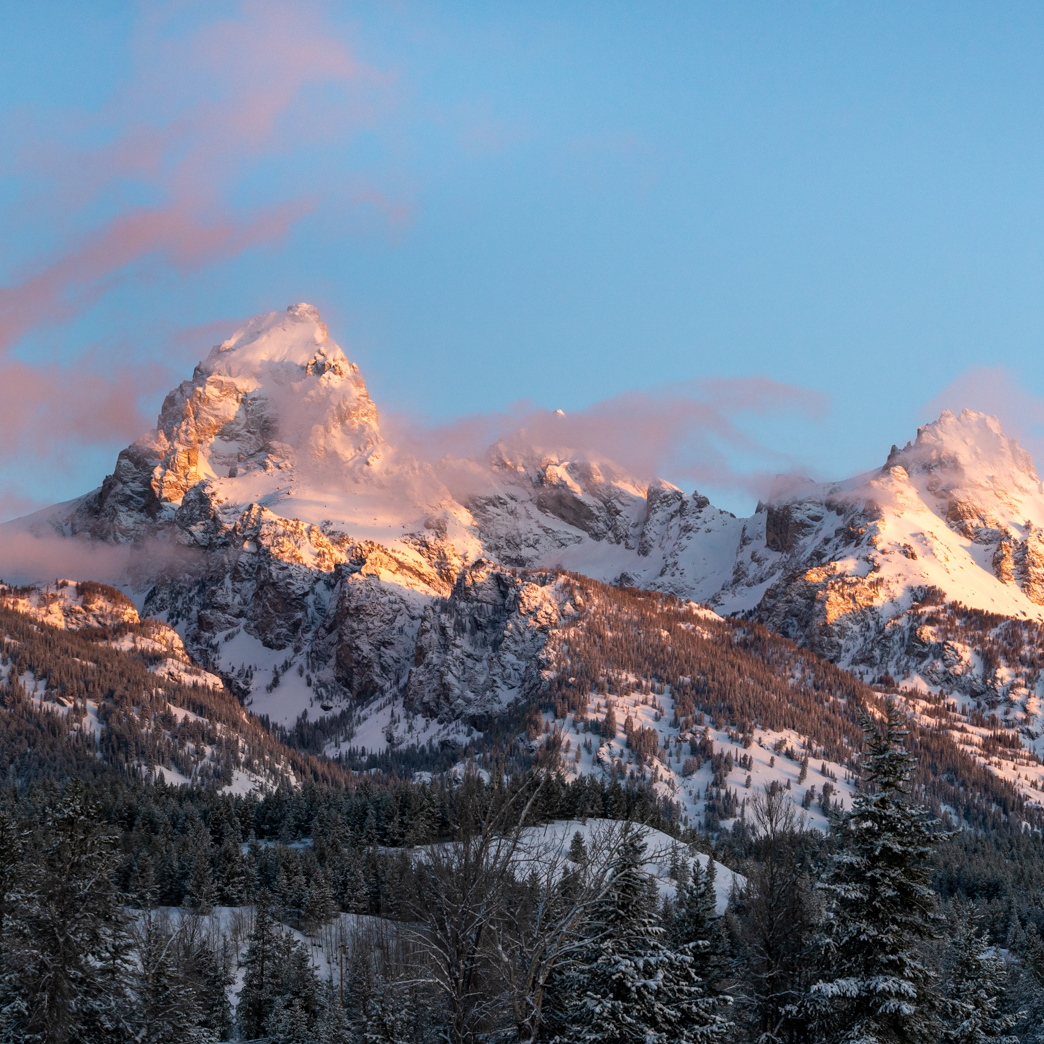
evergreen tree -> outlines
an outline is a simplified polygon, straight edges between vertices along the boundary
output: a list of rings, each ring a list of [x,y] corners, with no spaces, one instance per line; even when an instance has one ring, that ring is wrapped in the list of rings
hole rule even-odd
[[[8,929],[8,920],[12,912],[19,908],[24,900],[24,890],[26,883],[24,872],[19,872],[29,834],[27,830],[18,825],[8,809],[0,809],[0,946],[1,948]],[[0,958],[4,951],[0,950]]]
[[[97,809],[87,800],[82,783],[70,782],[62,798],[45,812],[41,836],[29,859],[21,864],[24,879],[31,883],[7,912],[3,965],[0,969],[0,1041],[22,1044],[107,1044],[128,1039],[127,1019],[131,1006],[127,991],[129,941],[121,896],[112,880],[118,857],[114,838],[98,821]]]
[[[261,893],[255,912],[254,924],[243,960],[245,970],[243,984],[238,996],[237,1017],[241,1035],[248,1040],[263,1036],[275,1002],[277,985],[279,981],[280,935],[272,916],[269,894]]]
[[[24,860],[27,831],[20,828],[7,809],[0,811],[0,1040],[5,1042],[16,1039],[18,1029],[26,1024],[28,1013],[27,998],[22,994],[19,967],[24,939],[24,928],[32,895],[27,889],[34,878]]]
[[[306,893],[302,917],[304,929],[307,934],[312,935],[322,925],[328,923],[335,918],[337,911],[332,892],[324,874],[320,870],[313,879]]]
[[[214,885],[218,901],[224,906],[240,906],[247,897],[247,884],[241,852],[238,844],[230,838],[226,838],[218,850],[215,862]]]
[[[334,1044],[342,1034],[339,1004],[335,1004],[330,989],[322,985],[316,977],[307,948],[286,933],[279,940],[279,976],[273,985],[275,995],[270,1014],[264,1024],[264,1032],[279,1044]]]
[[[344,1029],[340,1006],[335,1001],[330,988],[321,984],[315,974],[307,948],[294,940],[290,933],[277,928],[271,914],[269,897],[265,894],[259,903],[244,963],[246,970],[237,1011],[241,1036],[247,1039],[268,1037],[276,1044],[334,1044],[343,1039]]]
[[[209,913],[212,909],[216,898],[216,891],[214,886],[210,863],[209,854],[205,848],[200,847],[196,852],[189,881],[189,886],[186,900],[189,907],[201,914]]]
[[[642,869],[646,844],[633,831],[624,837],[613,868],[612,883],[593,921],[591,945],[564,975],[562,995],[566,1010],[555,1021],[559,1029],[557,1040],[563,1044],[648,1044],[655,1042],[686,1044],[720,1039],[731,1025],[714,1010],[729,999],[709,997],[694,968],[692,946],[674,952],[663,943],[663,931],[655,916],[655,902]]]
[[[723,981],[727,970],[726,944],[720,919],[716,910],[716,872],[714,860],[710,858],[704,870],[698,860],[693,860],[691,873],[686,881],[679,889],[672,913],[669,941],[676,949],[689,946],[695,971],[708,989],[713,990]]]
[[[413,1020],[406,992],[390,983],[381,981],[375,984],[367,1002],[362,1029],[362,1044],[414,1044]]]
[[[975,928],[972,909],[958,906],[954,915],[954,930],[949,947],[949,964],[944,1003],[948,1023],[942,1038],[949,1044],[1018,1044],[1018,1037],[1011,1032],[1024,1017],[1024,1013],[1001,1014],[1000,1008],[1006,993],[1008,975],[1003,960]]]
[[[736,970],[743,983],[742,1010],[748,1037],[769,1044],[774,1041],[803,1039],[806,1028],[794,1009],[810,985],[813,967],[817,966],[816,933],[820,918],[820,897],[812,885],[809,865],[819,836],[802,831],[794,806],[783,790],[767,788],[751,797],[749,817],[753,857],[746,867],[744,886],[732,897],[731,920]]]
[[[137,962],[131,977],[131,987],[135,1002],[135,1039],[142,1044],[190,1044],[204,1039],[204,1032],[200,1029],[201,1013],[196,993],[191,984],[183,976],[177,957],[175,933],[148,909],[133,930]]]
[[[830,914],[822,944],[820,967],[835,973],[811,986],[806,1012],[825,1041],[858,1041],[862,1044],[916,1044],[937,1039],[935,976],[918,951],[918,943],[937,937],[933,926],[936,898],[929,885],[927,861],[933,847],[932,820],[926,809],[908,804],[906,789],[914,760],[903,745],[907,733],[897,706],[887,703],[884,734],[877,733],[868,719],[863,720],[868,749],[862,787],[849,813],[837,820],[840,848],[820,886],[828,901]]]
[[[193,984],[200,1012],[199,1024],[207,1030],[211,1039],[222,1040],[230,1039],[233,1033],[232,1009],[227,989],[236,981],[232,969],[232,954],[226,937],[222,936],[219,949],[206,939],[187,940],[179,955],[184,972]]]
[[[586,865],[588,856],[587,849],[583,833],[576,829],[571,840],[568,856],[570,861],[579,866]]]

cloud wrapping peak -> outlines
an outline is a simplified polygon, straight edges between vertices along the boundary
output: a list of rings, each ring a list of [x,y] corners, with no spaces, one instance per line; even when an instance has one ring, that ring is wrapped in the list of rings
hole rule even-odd
[[[822,394],[762,377],[696,381],[645,391],[631,391],[596,403],[583,410],[567,412],[543,409],[522,401],[506,411],[472,415],[448,423],[423,426],[401,416],[387,418],[382,426],[391,441],[426,461],[439,462],[444,472],[456,471],[452,462],[467,458],[482,458],[490,445],[500,442],[513,449],[615,462],[642,481],[662,476],[758,495],[766,490],[777,473],[795,470],[799,462],[750,435],[743,425],[743,414],[765,416],[796,412],[814,420],[822,420],[829,404]],[[738,454],[754,465],[741,470],[734,462]]]
[[[934,420],[946,409],[958,415],[964,409],[976,410],[998,418],[1006,435],[1017,440],[1024,449],[1028,450],[1037,464],[1044,464],[1044,399],[1027,391],[1013,372],[1003,366],[971,368],[962,372],[925,405],[922,411],[926,419]]]

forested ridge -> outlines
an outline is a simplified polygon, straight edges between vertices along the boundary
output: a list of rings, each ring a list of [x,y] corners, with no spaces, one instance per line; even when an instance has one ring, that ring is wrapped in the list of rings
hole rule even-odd
[[[854,769],[861,744],[860,713],[891,695],[903,699],[892,678],[874,687],[756,623],[693,612],[692,604],[657,592],[608,587],[575,573],[568,576],[585,610],[553,634],[546,654],[550,677],[538,698],[544,709],[563,721],[569,714],[584,719],[592,694],[616,695],[638,686],[654,694],[669,686],[679,740],[695,735],[705,720],[744,739],[758,727],[780,732],[790,729],[806,739],[806,748]],[[910,724],[909,746],[918,755],[912,783],[915,795],[941,813],[944,807],[966,824],[991,830],[1016,818],[1038,827],[1044,824],[1039,803],[1031,804],[1006,780],[989,771],[955,741],[952,731],[961,718],[946,699],[925,694],[926,711]],[[1025,756],[1015,725],[971,715],[975,722],[991,726],[994,745]]]

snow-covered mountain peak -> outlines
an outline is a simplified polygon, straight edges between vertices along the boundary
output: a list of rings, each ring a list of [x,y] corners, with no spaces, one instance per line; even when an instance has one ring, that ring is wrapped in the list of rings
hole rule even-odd
[[[304,303],[288,306],[285,313],[273,312],[254,317],[229,338],[215,347],[198,369],[203,373],[237,378],[248,377],[260,378],[267,372],[282,369],[294,376],[299,376],[302,369],[309,375],[320,375],[331,367],[347,372],[358,372],[358,368],[349,362],[340,347],[330,339],[327,327],[314,306]]]
[[[358,369],[331,338],[315,307],[304,303],[290,306],[286,313],[271,313],[254,318],[216,348],[197,367],[191,381],[183,382],[164,402],[156,431],[142,440],[164,455],[161,498],[177,501],[196,482],[207,479],[235,479],[251,473],[282,470],[300,463],[353,463],[380,455],[381,440],[376,409]]]
[[[918,429],[916,440],[900,451],[893,446],[886,467],[903,466],[909,474],[936,472],[940,475],[935,489],[966,487],[990,488],[1003,492],[1040,492],[1040,482],[1030,455],[1017,441],[1006,436],[997,417],[966,409],[957,415],[947,410],[937,420]]]

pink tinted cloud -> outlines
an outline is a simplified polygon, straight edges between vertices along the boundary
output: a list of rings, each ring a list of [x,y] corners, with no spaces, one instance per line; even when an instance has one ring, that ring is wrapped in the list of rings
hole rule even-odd
[[[1044,399],[1029,392],[1012,371],[1003,366],[971,368],[962,372],[924,406],[922,412],[926,419],[933,420],[946,408],[958,414],[965,407],[995,416],[999,419],[1006,434],[1028,449],[1038,465],[1044,464]]]
[[[41,501],[8,491],[0,491],[0,522],[9,519],[13,519],[27,514],[46,505]]]
[[[84,540],[61,538],[56,535],[35,536],[26,532],[5,532],[0,529],[0,580],[10,583],[37,583],[56,579],[91,580],[106,582],[119,582],[126,572],[130,561],[130,550],[125,547],[95,544]]]
[[[794,470],[796,462],[744,430],[743,414],[769,415],[796,412],[810,419],[822,420],[828,407],[824,395],[810,390],[757,377],[695,382],[657,390],[628,392],[596,403],[580,411],[560,413],[522,402],[503,412],[468,416],[445,424],[421,427],[402,417],[390,417],[385,425],[390,437],[423,459],[442,462],[442,468],[452,470],[451,460],[481,456],[491,444],[501,442],[511,449],[531,448],[543,452],[612,461],[643,481],[662,474],[756,494],[765,492],[778,472]],[[734,462],[737,456],[761,465],[743,469]]]
[[[202,557],[188,549],[154,540],[139,546],[105,544],[85,539],[61,537],[47,532],[31,533],[22,529],[24,522],[0,528],[0,580],[12,583],[35,583],[58,579],[85,580],[119,583],[139,575],[154,575],[167,568],[176,569],[180,574],[199,567]]]
[[[39,460],[61,453],[62,448],[71,443],[79,446],[131,441],[152,425],[138,410],[137,400],[143,386],[155,382],[156,375],[133,369],[120,370],[110,375],[92,372],[81,365],[64,369],[39,369],[19,363],[9,363],[0,368],[0,452],[11,454],[26,448]]]
[[[168,264],[182,271],[195,269],[236,255],[250,247],[284,236],[292,224],[311,209],[311,204],[303,200],[274,206],[246,217],[219,212],[212,221],[184,206],[153,210],[138,210],[121,214],[81,243],[14,287],[0,288],[0,352],[9,348],[41,321],[67,320],[92,303],[112,285],[113,275],[135,263],[150,260],[156,264]]]
[[[37,193],[21,203],[36,208],[43,220],[56,223],[63,246],[46,258],[23,259],[15,284],[0,288],[0,351],[6,350],[37,325],[67,322],[146,264],[188,274],[266,243],[276,242],[317,206],[317,187],[300,178],[275,190],[281,197],[245,211],[231,202],[239,182],[261,160],[293,152],[304,141],[348,140],[352,132],[374,118],[388,80],[361,62],[324,20],[321,7],[311,4],[244,2],[236,17],[205,21],[188,34],[176,31],[165,8],[145,8],[135,45],[135,73],[101,113],[46,114],[19,149],[19,169]],[[408,214],[368,186],[356,194],[395,222],[403,222]],[[111,214],[115,200],[115,215],[91,223],[91,210],[103,202]],[[97,147],[78,144],[86,135],[105,139]],[[140,205],[142,191],[156,199],[153,205]]]

